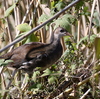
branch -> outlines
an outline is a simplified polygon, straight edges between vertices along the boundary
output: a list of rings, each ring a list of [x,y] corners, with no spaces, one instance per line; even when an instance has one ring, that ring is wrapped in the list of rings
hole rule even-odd
[[[0,49],[0,52],[2,52],[11,46],[15,44],[20,41],[26,37],[39,29],[45,25],[49,22],[53,20],[54,19],[67,10],[73,6],[80,1],[82,0],[77,0],[73,2],[60,11],[53,16],[53,17],[49,19],[45,22],[39,25],[31,30],[26,34],[13,41],[13,42],[4,47],[5,48]]]
[[[86,94],[82,94],[84,95],[79,99],[85,99],[85,98],[87,95],[91,90],[89,88],[85,93]]]
[[[81,82],[80,81],[77,85],[77,89],[78,88],[87,82],[91,79],[96,77],[96,76],[100,75],[100,71],[98,72],[93,75],[92,75]],[[70,89],[66,89],[64,92],[60,93],[57,97],[56,95],[57,99],[63,99],[60,97],[63,97],[63,94],[69,95],[74,89],[75,88],[68,88]],[[54,99],[55,95],[54,92],[50,94],[48,98],[48,99],[52,99],[50,98]],[[57,92],[57,91],[56,90],[56,92]]]

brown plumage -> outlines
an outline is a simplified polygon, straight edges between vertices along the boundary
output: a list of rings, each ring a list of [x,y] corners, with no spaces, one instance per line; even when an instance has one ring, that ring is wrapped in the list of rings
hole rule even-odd
[[[32,72],[34,68],[39,67],[46,68],[50,66],[56,62],[61,56],[63,52],[62,46],[60,40],[61,37],[66,35],[70,35],[64,28],[60,27],[59,27],[57,28],[56,28],[52,34],[51,38],[50,39],[50,43],[46,44],[46,43],[37,42],[33,42],[26,44],[23,45],[14,49],[10,52],[8,52],[8,53],[1,56],[0,55],[0,59],[11,60],[13,60],[13,62],[9,63],[7,66],[15,68],[19,68],[25,70],[27,72]]]

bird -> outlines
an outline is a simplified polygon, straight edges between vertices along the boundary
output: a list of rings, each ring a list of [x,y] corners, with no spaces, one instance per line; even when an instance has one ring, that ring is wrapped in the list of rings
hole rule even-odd
[[[71,36],[71,35],[67,30],[62,27],[57,27],[52,33],[51,37],[50,38],[50,42],[48,43],[36,42],[32,42],[25,44],[22,45],[18,47],[7,53],[0,56],[0,59],[11,60],[13,60],[13,62],[9,62],[7,66],[10,67],[17,69],[21,69],[29,73],[32,73],[33,71],[36,67],[47,68],[54,64],[62,55],[63,53],[63,47],[62,47],[60,39],[64,36]]]

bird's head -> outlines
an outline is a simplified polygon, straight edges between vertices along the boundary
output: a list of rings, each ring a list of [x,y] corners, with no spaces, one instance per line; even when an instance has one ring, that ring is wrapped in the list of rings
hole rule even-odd
[[[54,31],[54,36],[59,37],[59,38],[65,36],[72,36],[67,30],[61,27],[57,27]]]

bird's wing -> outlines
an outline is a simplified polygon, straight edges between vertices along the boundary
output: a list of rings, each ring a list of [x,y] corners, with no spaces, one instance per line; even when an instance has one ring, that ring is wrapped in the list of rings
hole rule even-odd
[[[41,43],[41,42],[31,42],[31,43],[28,43],[14,49],[12,51],[0,56],[0,59],[11,59],[13,56],[16,56],[16,58],[18,58],[17,55],[22,58],[22,59],[25,58],[25,56],[30,52],[30,55],[31,53],[34,53],[34,50],[38,50],[38,48],[41,48],[43,46],[47,45],[45,43]],[[35,51],[36,52],[36,51]],[[35,56],[35,55],[34,56]]]
[[[43,44],[39,44],[32,48],[31,48],[29,52],[27,53],[26,58],[29,59],[35,58],[42,55],[47,54],[48,49],[50,49],[50,45],[49,47],[50,44],[41,43]]]
[[[30,55],[30,57],[32,57],[36,57],[39,53],[36,54],[36,52],[33,56],[34,51],[37,52],[35,51],[39,48],[42,48],[43,45],[43,48],[46,44],[45,43],[37,42],[30,42],[32,43],[28,43],[14,49],[12,51],[5,54],[1,56],[0,55],[0,59],[6,59],[6,60],[10,59],[14,61],[14,63],[20,63],[25,62],[23,61],[27,58],[25,57]],[[31,56],[31,55],[32,55],[32,56]]]

